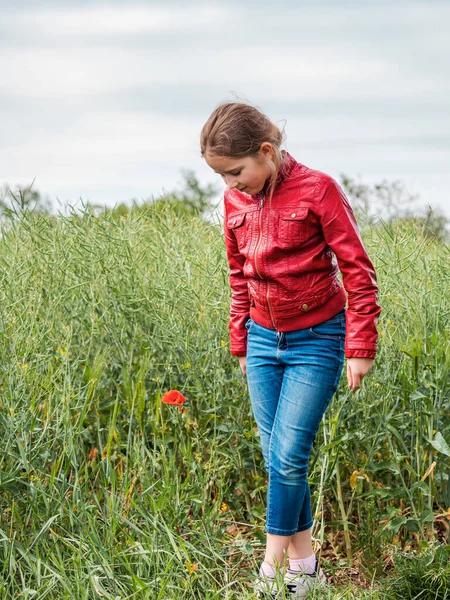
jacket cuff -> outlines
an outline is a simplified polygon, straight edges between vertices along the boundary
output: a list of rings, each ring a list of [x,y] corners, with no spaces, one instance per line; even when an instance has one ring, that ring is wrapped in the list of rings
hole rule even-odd
[[[358,349],[349,349],[345,351],[345,357],[348,358],[367,358],[374,359],[376,355],[376,350]]]
[[[232,348],[230,351],[231,355],[236,356],[246,356],[247,352],[246,349],[238,349]]]

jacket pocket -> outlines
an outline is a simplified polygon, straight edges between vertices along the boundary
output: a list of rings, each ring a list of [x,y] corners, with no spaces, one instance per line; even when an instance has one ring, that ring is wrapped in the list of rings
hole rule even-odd
[[[245,212],[241,213],[236,213],[228,216],[227,225],[228,229],[232,230],[235,236],[239,249],[243,248],[246,244],[247,232],[246,213]]]
[[[307,221],[308,211],[309,211],[308,207],[303,207],[298,209],[294,208],[281,211],[279,215],[279,245],[283,248],[289,248],[300,244],[308,238],[310,230],[310,227]]]

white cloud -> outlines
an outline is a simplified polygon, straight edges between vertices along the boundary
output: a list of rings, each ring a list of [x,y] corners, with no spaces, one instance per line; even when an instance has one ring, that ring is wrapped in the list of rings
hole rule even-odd
[[[406,97],[414,94],[416,98],[450,91],[450,81],[432,74],[418,77],[412,66],[399,72],[398,64],[359,52],[355,57],[353,50],[344,46],[331,51],[325,49],[313,50],[296,47],[267,48],[263,45],[246,46],[244,42],[239,48],[233,48],[213,58],[196,48],[182,47],[167,49],[162,54],[141,50],[114,48],[60,48],[58,53],[51,49],[14,49],[3,54],[7,66],[6,75],[0,82],[0,93],[10,93],[29,98],[60,98],[88,96],[106,92],[114,93],[138,86],[172,85],[189,86],[194,81],[199,85],[215,85],[227,89],[246,89],[258,95],[275,98],[286,92],[291,100],[306,99],[347,99],[351,102],[360,98],[384,99]],[[257,57],[257,60],[242,60],[242,56]]]
[[[174,186],[181,168],[194,168],[206,180],[218,182],[198,157],[198,134],[210,110],[222,100],[231,100],[231,89],[261,107],[276,121],[287,119],[288,148],[300,161],[333,174],[359,172],[364,177],[414,178],[418,187],[450,201],[446,191],[450,186],[447,164],[450,159],[445,140],[450,140],[450,117],[447,106],[450,89],[449,62],[445,60],[450,50],[446,29],[450,15],[450,6],[439,3],[397,2],[380,5],[353,2],[337,5],[321,1],[304,9],[300,3],[285,8],[272,2],[256,3],[161,4],[156,3],[85,5],[81,7],[72,2],[54,4],[55,9],[32,7],[28,12],[10,7],[3,10],[0,31],[3,69],[0,81],[0,128],[4,138],[0,149],[1,181],[29,183],[36,175],[38,189],[57,195],[124,200]]]
[[[11,9],[2,16],[2,24],[5,29],[18,29],[24,34],[54,39],[80,36],[98,38],[104,36],[148,34],[167,31],[185,31],[187,27],[194,32],[226,22],[230,15],[225,8],[209,3],[205,3],[194,6],[182,5],[174,7],[167,5],[137,5],[129,4],[120,6],[108,4],[98,6],[77,7],[68,5],[64,6],[60,5],[55,9],[34,8],[25,12]]]

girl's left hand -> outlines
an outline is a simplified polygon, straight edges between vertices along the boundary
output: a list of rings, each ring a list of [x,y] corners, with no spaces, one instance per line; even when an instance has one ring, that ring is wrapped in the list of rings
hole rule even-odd
[[[360,387],[363,377],[369,372],[372,367],[374,363],[374,359],[366,358],[348,358],[347,361],[347,371],[348,385],[354,393]]]

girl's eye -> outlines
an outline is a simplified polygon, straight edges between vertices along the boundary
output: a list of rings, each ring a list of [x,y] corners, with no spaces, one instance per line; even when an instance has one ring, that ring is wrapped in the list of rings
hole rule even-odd
[[[241,169],[240,171],[233,173],[229,173],[233,176],[237,176],[241,174]],[[224,180],[225,176],[225,175],[221,175],[221,176]]]

